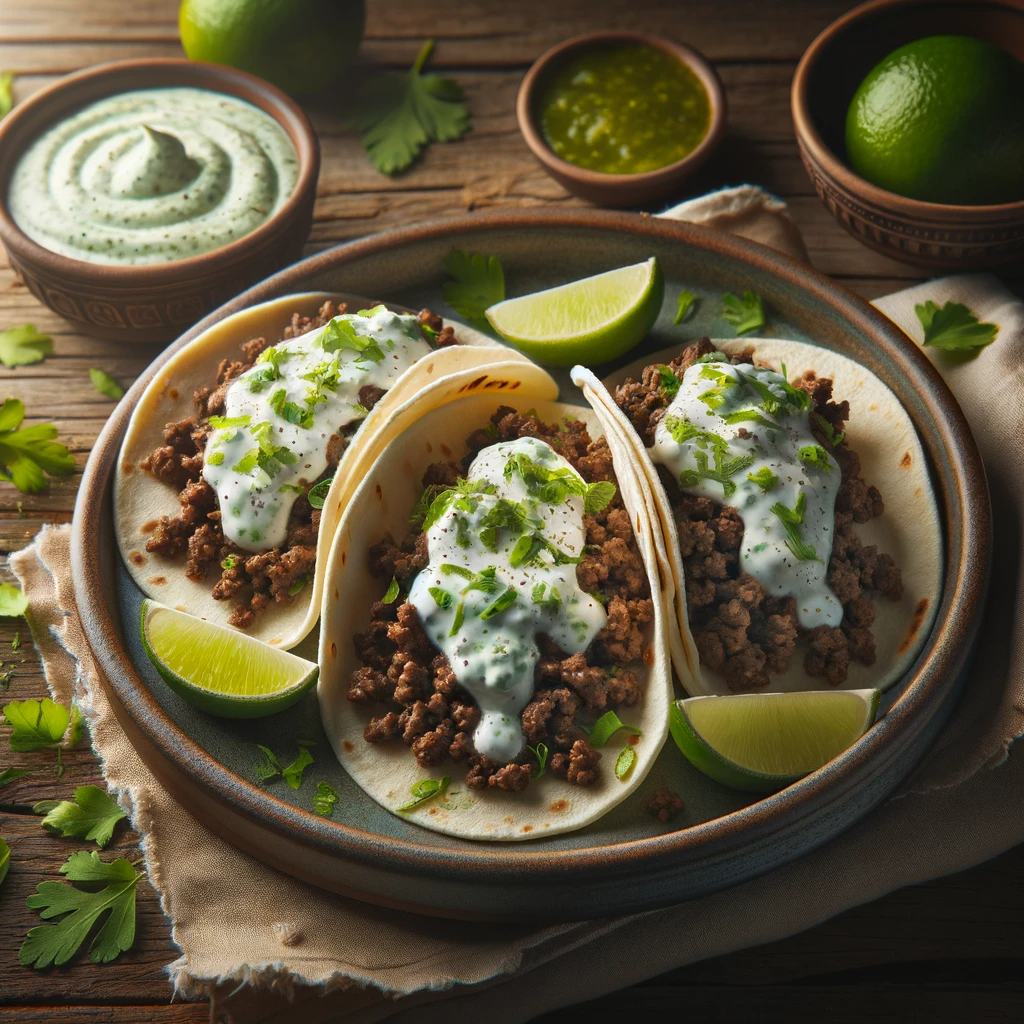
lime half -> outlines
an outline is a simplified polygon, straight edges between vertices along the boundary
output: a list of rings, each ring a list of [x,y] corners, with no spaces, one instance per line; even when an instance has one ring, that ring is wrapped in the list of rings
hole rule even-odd
[[[228,718],[256,718],[276,713],[293,704],[316,683],[319,669],[317,665],[228,628],[214,624],[147,599],[143,601],[140,618],[141,639],[146,653],[168,685],[184,699],[204,712]]]
[[[677,746],[699,770],[731,788],[755,792],[772,792],[827,764],[854,743],[872,725],[881,693],[876,689],[780,693],[760,693],[717,696],[700,696],[672,703],[670,729]]]
[[[664,295],[664,281],[655,257],[644,262],[621,268],[564,285],[494,304],[486,310],[486,316],[495,331],[530,357],[546,365],[569,366],[574,364],[595,365],[609,361],[631,350],[647,335],[657,319]]]

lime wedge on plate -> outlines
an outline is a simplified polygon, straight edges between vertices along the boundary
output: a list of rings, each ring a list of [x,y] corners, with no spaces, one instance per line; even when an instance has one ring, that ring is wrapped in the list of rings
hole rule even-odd
[[[578,363],[592,366],[612,360],[634,348],[648,333],[658,318],[664,294],[664,281],[655,257],[645,262],[617,269],[564,285],[494,304],[486,310],[487,319],[498,334],[532,358],[547,365],[568,366]]]
[[[147,599],[143,601],[140,618],[141,639],[146,653],[168,685],[184,699],[204,712],[227,718],[254,718],[273,714],[293,704],[316,683],[319,669],[317,665],[231,629],[214,624]]]
[[[772,792],[825,765],[852,745],[873,723],[881,691],[875,689],[772,693],[760,693],[696,697],[675,702],[671,708],[670,729],[677,746],[699,770],[731,788],[755,792]]]

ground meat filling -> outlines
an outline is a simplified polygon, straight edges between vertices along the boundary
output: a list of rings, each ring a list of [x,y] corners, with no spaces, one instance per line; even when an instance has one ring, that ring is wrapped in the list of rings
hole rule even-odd
[[[541,653],[535,672],[535,692],[521,717],[527,746],[548,748],[547,772],[583,787],[599,780],[601,753],[588,744],[584,727],[609,709],[636,706],[642,698],[642,686],[630,664],[643,658],[644,629],[654,616],[649,585],[628,516],[618,495],[603,511],[585,518],[587,546],[576,573],[583,589],[599,594],[607,606],[607,623],[586,652],[568,656],[546,637],[539,637]],[[353,639],[362,666],[350,677],[348,700],[369,705],[373,715],[363,733],[369,743],[404,741],[422,767],[429,768],[447,761],[469,764],[466,785],[473,790],[494,789],[516,792],[526,789],[537,763],[526,749],[515,762],[500,765],[476,753],[472,737],[480,713],[469,694],[461,688],[445,656],[432,646],[411,603],[372,604],[368,630]],[[429,466],[423,478],[424,487],[438,492],[463,477],[478,450],[502,441],[532,436],[545,440],[577,470],[585,481],[614,480],[611,455],[604,438],[592,441],[583,422],[570,420],[555,427],[504,406],[495,413],[488,428],[477,431],[467,440],[470,451],[463,463],[437,463]],[[416,529],[399,543],[388,537],[369,551],[370,568],[375,577],[385,582],[395,577],[406,594],[416,574],[428,564],[426,534]]]
[[[223,537],[217,496],[202,477],[204,448],[211,431],[209,416],[224,415],[226,393],[231,382],[251,367],[271,342],[261,336],[242,343],[238,358],[221,360],[213,382],[194,391],[195,415],[165,426],[164,443],[139,464],[158,479],[179,490],[180,513],[162,517],[145,544],[148,552],[174,558],[184,557],[184,572],[189,579],[200,581],[213,578],[212,597],[236,602],[228,622],[237,627],[249,628],[257,613],[271,604],[289,604],[314,575],[320,514],[302,495],[296,499],[290,514],[284,546],[256,553],[241,549]],[[347,312],[346,304],[326,301],[312,317],[294,313],[280,340],[285,341],[326,325],[332,319]],[[328,469],[312,485],[332,476],[359,422],[330,437],[327,448]],[[386,392],[372,384],[359,391],[360,404],[370,411]],[[436,320],[441,335],[448,331],[447,344],[455,342],[450,328],[440,328],[440,317],[424,309],[418,319],[431,326]]]
[[[851,662],[872,665],[876,656],[872,628],[877,597],[898,600],[902,594],[901,572],[889,555],[861,543],[853,527],[882,514],[884,507],[879,490],[863,481],[859,455],[844,441],[833,449],[815,415],[810,419],[818,443],[831,452],[841,468],[842,480],[835,507],[835,525],[827,582],[845,609],[839,627],[821,626],[809,631],[799,629],[794,599],[770,597],[757,579],[739,571],[738,554],[743,538],[743,523],[735,508],[682,492],[668,472],[658,467],[674,513],[684,566],[689,623],[703,665],[725,676],[729,689],[740,692],[768,687],[771,675],[785,671],[792,657],[801,655],[806,673],[835,687],[845,682]],[[656,366],[645,368],[641,381],[629,380],[616,390],[615,399],[649,448],[653,444],[655,430],[670,402]],[[823,417],[838,436],[849,415],[849,403],[832,401],[832,381],[809,372],[790,383],[810,393],[813,411]],[[679,377],[698,358],[715,350],[706,337],[687,348],[667,366]],[[729,360],[734,363],[751,362],[751,349]]]

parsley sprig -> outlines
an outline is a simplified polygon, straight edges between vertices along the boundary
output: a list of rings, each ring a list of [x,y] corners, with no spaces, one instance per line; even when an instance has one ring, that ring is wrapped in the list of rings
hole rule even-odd
[[[358,111],[354,117],[355,127],[363,133],[364,145],[373,164],[383,174],[394,175],[408,168],[430,142],[451,142],[461,138],[471,129],[472,121],[468,107],[463,103],[463,90],[453,79],[422,72],[434,46],[434,39],[426,41],[409,72],[400,77],[392,74],[374,74],[367,79],[358,97]]]
[[[0,362],[8,368],[35,363],[41,361],[52,352],[52,338],[48,335],[38,332],[34,325],[30,324],[0,332]]]

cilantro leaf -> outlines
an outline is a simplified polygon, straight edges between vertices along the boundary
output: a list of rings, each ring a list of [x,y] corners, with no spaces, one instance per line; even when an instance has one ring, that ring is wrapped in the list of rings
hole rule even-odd
[[[73,801],[62,801],[45,816],[41,824],[58,831],[65,837],[75,837],[94,841],[102,848],[110,841],[117,822],[126,817],[125,811],[103,790],[90,784],[76,788]]]
[[[105,863],[95,851],[81,851],[71,855],[59,871],[72,882],[107,883],[100,891],[88,891],[56,881],[44,881],[37,886],[36,894],[28,897],[26,907],[39,910],[43,920],[61,916],[56,924],[44,924],[31,929],[19,952],[19,961],[24,966],[45,967],[51,964],[61,965],[71,959],[88,936],[94,925],[106,913],[110,913],[90,944],[90,962],[110,962],[132,946],[135,938],[135,897],[138,880],[143,877],[125,858]]]
[[[0,884],[1,886],[8,872],[10,857],[10,848],[6,842],[0,837]]]
[[[816,418],[822,430],[829,445],[834,449],[841,445],[845,439],[845,431],[840,432],[836,432],[833,426],[824,416],[819,413],[815,413]]]
[[[3,709],[5,721],[11,726],[10,746],[12,751],[23,752],[58,747],[71,720],[70,712],[63,705],[57,704],[47,697],[41,701],[29,700],[8,703]]]
[[[6,116],[13,107],[13,96],[12,87],[14,76],[8,72],[0,72],[0,119]]]
[[[27,768],[9,767],[0,772],[0,788],[26,775],[31,773],[32,769]]]
[[[28,600],[25,594],[15,585],[3,582],[0,586],[0,617],[19,617],[24,615],[28,605]]]
[[[64,446],[54,441],[58,434],[57,428],[49,424],[40,424],[17,430],[25,416],[24,405],[19,399],[5,399],[0,410],[0,480],[13,483],[22,493],[36,493],[46,486],[44,472],[57,476],[69,475],[75,468],[74,458]]]
[[[969,351],[986,346],[995,340],[999,327],[995,324],[981,322],[966,305],[950,301],[940,308],[929,299],[922,305],[915,305],[915,311],[924,329],[924,346],[933,346],[950,351]]]
[[[765,323],[764,311],[761,296],[750,290],[746,290],[741,299],[730,293],[725,293],[722,298],[723,309],[721,315],[726,322],[734,326],[735,331],[739,335],[745,334],[763,327]]]
[[[691,309],[695,300],[695,296],[688,291],[684,290],[680,292],[678,299],[677,313],[673,321],[673,325],[679,325],[685,320]]]
[[[678,376],[667,366],[660,364],[657,368],[659,376],[660,387],[670,399],[674,398],[678,393],[682,382]]]
[[[831,472],[832,464],[825,450],[820,445],[810,445],[801,447],[798,451],[798,458],[807,465],[822,472],[826,473]]]
[[[123,397],[124,390],[111,376],[101,369],[90,368],[89,373],[92,384],[97,392],[110,398],[116,401]]]
[[[13,367],[40,362],[52,352],[52,338],[37,331],[34,325],[29,324],[0,332],[0,362],[7,367]]]
[[[800,532],[800,526],[803,522],[806,505],[806,493],[801,490],[793,510],[779,502],[772,505],[769,510],[779,518],[787,534],[787,540],[786,545],[794,556],[799,560],[806,561],[819,561],[815,548],[804,541]]]
[[[290,788],[297,791],[302,784],[304,771],[310,765],[314,763],[314,759],[305,745],[300,744],[298,748],[299,752],[295,760],[280,771]]]
[[[584,510],[586,514],[593,515],[603,510],[614,499],[616,492],[616,485],[609,481],[599,481],[587,485],[587,489],[584,498]]]
[[[747,479],[756,484],[760,489],[766,493],[771,491],[778,483],[779,477],[771,471],[771,469],[766,466],[761,468],[758,472],[753,474],[747,473]]]
[[[444,268],[453,280],[446,282],[443,288],[443,299],[463,317],[486,327],[488,323],[484,310],[505,299],[505,286],[503,268],[499,259],[493,255],[488,257],[478,253],[471,254],[452,248],[444,262]]]
[[[318,783],[316,791],[313,798],[313,806],[314,812],[322,816],[331,817],[333,814],[333,808],[338,802],[339,798],[335,790],[325,780]]]
[[[398,583],[397,578],[393,576],[392,580],[382,600],[382,604],[392,604],[398,597],[400,593],[400,587]]]
[[[403,813],[416,808],[436,797],[444,796],[448,789],[451,780],[448,775],[439,780],[428,778],[418,781],[412,786],[410,791],[412,799],[395,810]]]
[[[263,759],[256,764],[255,768],[256,774],[260,781],[264,783],[282,773],[282,768],[278,759],[272,750],[261,744],[257,744],[258,749],[263,753]]]
[[[355,125],[363,134],[364,144],[373,165],[384,174],[392,175],[407,169],[431,141],[446,142],[458,140],[471,128],[471,115],[463,101],[463,90],[453,79],[421,73],[434,45],[432,38],[425,43],[409,72],[405,76],[373,75],[367,80],[359,97],[359,112],[355,117]]]
[[[307,500],[312,508],[317,509],[322,509],[331,485],[333,482],[333,477],[324,480],[317,484],[306,493]]]

